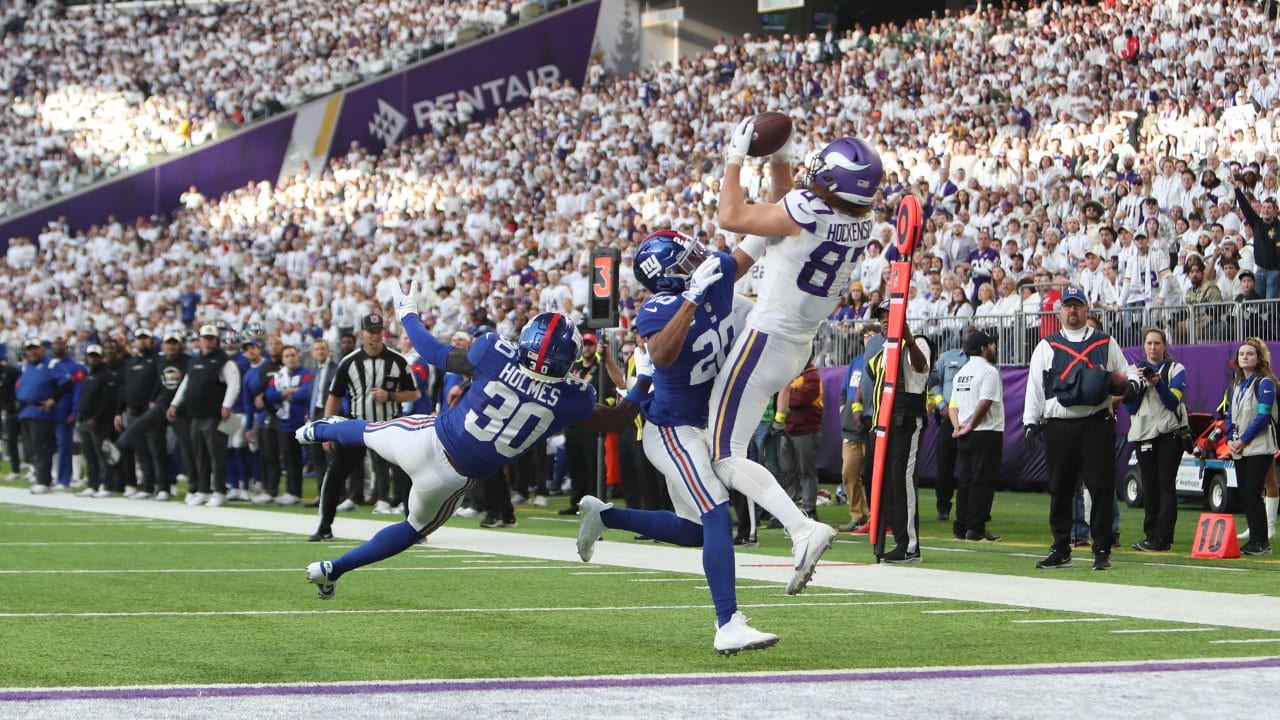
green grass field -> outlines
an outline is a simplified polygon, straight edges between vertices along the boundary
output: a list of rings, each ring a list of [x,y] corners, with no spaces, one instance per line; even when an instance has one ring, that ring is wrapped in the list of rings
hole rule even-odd
[[[426,545],[345,578],[334,601],[321,603],[303,577],[305,563],[341,552],[352,543],[308,544],[296,535],[0,504],[0,645],[9,649],[1,682],[5,687],[31,687],[593,675],[600,674],[945,666],[1241,656],[1265,653],[1280,633],[1114,618],[1091,620],[1070,613],[813,588],[798,597],[787,597],[780,585],[740,579],[739,602],[757,626],[783,636],[777,647],[724,660],[713,652],[710,601],[702,577],[598,566],[444,550]],[[1186,507],[1179,518],[1178,552],[1152,555],[1116,548],[1112,573],[1092,573],[1082,561],[1075,569],[1045,573],[1032,567],[1048,543],[1046,495],[999,492],[991,529],[1006,539],[995,545],[951,541],[949,522],[923,521],[925,568],[1093,581],[1105,584],[1131,584],[1249,594],[1277,594],[1276,560],[1201,561],[1186,557],[1198,510]],[[563,500],[546,508],[519,507],[515,532],[572,537],[577,519],[555,515]],[[823,562],[867,562],[872,558],[865,540],[845,535]],[[786,555],[790,545],[781,532],[760,529],[760,553]],[[1137,539],[1141,511],[1124,510],[1121,535],[1127,543]],[[822,507],[823,520],[837,524],[847,518],[845,507]],[[478,520],[456,518],[450,523],[473,529]],[[606,539],[631,542],[627,533],[611,532]],[[932,494],[922,491],[922,507],[932,508]]]

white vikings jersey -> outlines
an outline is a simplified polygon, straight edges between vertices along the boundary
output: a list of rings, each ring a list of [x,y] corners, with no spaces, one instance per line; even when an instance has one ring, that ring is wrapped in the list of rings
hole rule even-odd
[[[826,202],[804,189],[794,189],[784,196],[782,203],[792,220],[803,229],[799,235],[786,238],[768,247],[765,277],[755,306],[748,318],[748,325],[770,335],[776,335],[798,342],[810,342],[820,323],[830,315],[849,286],[855,265],[872,237],[873,218],[869,216],[860,220],[836,213]]]

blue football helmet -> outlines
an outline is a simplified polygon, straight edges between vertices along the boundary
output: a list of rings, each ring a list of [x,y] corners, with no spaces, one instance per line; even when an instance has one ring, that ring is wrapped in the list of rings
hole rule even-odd
[[[845,137],[832,142],[808,161],[808,187],[823,187],[845,201],[860,205],[866,205],[872,202],[883,177],[883,168],[880,156],[871,146],[859,139]]]
[[[541,382],[553,383],[561,381],[568,375],[575,361],[580,357],[582,350],[582,339],[580,333],[569,318],[557,312],[546,312],[538,315],[528,322],[521,332],[518,341],[517,361],[522,371]]]
[[[649,234],[641,244],[634,259],[634,271],[639,282],[652,293],[680,293],[687,289],[688,280],[697,268],[711,253],[707,247],[693,238],[675,230],[663,230]]]

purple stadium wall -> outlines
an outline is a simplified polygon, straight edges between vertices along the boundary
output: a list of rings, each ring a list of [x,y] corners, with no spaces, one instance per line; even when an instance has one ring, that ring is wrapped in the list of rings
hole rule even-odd
[[[999,486],[1005,488],[1044,489],[1048,484],[1042,442],[1035,453],[1028,453],[1021,442],[1023,401],[1027,378],[1027,367],[1001,367],[1005,396],[1005,437],[1003,463]],[[1186,401],[1189,412],[1212,413],[1221,401],[1228,383],[1227,364],[1234,356],[1237,344],[1223,344],[1170,347],[1171,354],[1188,369],[1189,380]],[[839,393],[847,367],[821,368],[824,398],[824,422],[818,469],[823,482],[839,482],[841,463],[841,445],[839,411]],[[918,454],[917,475],[931,487],[936,477],[934,451],[935,425],[930,421]],[[1127,410],[1118,406],[1118,432],[1127,433],[1129,422]],[[1124,352],[1131,363],[1142,357],[1141,348],[1129,348]],[[1117,457],[1128,459],[1129,444],[1117,445]],[[1126,462],[1117,462],[1117,479],[1124,475]],[[1280,350],[1280,343],[1269,343],[1273,358]]]
[[[579,88],[585,77],[600,1],[583,2],[495,36],[489,36],[347,92],[335,128],[329,153],[341,155],[354,140],[381,152],[385,145],[427,128],[425,117],[434,102],[454,102],[460,92],[475,94],[476,120],[493,116],[499,107],[514,107],[528,100],[529,78],[568,80]],[[50,220],[64,216],[74,231],[104,222],[110,214],[123,219],[167,213],[179,205],[179,197],[192,184],[212,198],[249,183],[277,180],[291,138],[296,112],[265,120],[229,137],[161,163],[103,183],[0,223],[0,255],[6,251],[10,237],[36,237]]]

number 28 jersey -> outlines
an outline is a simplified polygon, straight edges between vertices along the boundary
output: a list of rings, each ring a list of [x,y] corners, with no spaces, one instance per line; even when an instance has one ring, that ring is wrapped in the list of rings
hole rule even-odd
[[[652,391],[640,406],[646,420],[658,425],[706,427],[709,398],[717,374],[733,342],[735,335],[734,310],[735,294],[732,280],[737,274],[737,261],[728,253],[718,252],[724,279],[711,286],[696,311],[683,346],[671,366],[655,368]],[[649,298],[642,306],[636,320],[637,330],[642,337],[648,337],[663,330],[685,301],[680,294],[661,294]]]
[[[543,383],[522,372],[517,363],[517,346],[500,338],[495,332],[476,338],[467,355],[475,370],[470,388],[454,406],[441,412],[435,424],[439,439],[450,459],[469,477],[482,478],[492,475],[531,449],[534,445],[569,425],[587,420],[594,413],[596,398],[595,388],[573,377],[554,383]]]
[[[799,343],[811,340],[819,325],[830,315],[849,286],[855,264],[872,238],[872,217],[857,219],[837,213],[823,200],[804,189],[793,189],[784,196],[782,204],[793,221],[802,228],[801,233],[768,246],[765,275],[755,307],[748,318],[749,326],[767,334],[777,335]]]

